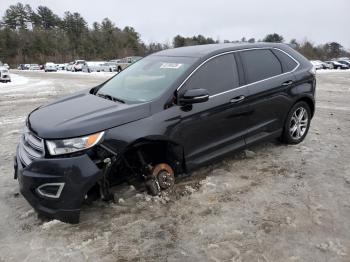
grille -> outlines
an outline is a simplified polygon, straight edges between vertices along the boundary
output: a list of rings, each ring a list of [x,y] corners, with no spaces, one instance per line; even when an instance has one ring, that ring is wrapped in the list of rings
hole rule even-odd
[[[29,130],[26,128],[20,142],[19,147],[19,156],[22,163],[22,165],[27,166],[32,163],[32,161],[36,159],[43,158],[45,153],[43,139],[42,139],[38,137]]]

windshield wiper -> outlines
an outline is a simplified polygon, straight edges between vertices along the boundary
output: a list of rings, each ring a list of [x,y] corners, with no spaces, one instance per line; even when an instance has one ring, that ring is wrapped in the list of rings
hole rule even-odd
[[[110,100],[116,102],[116,101],[121,103],[125,103],[125,101],[119,98],[114,97],[110,95],[102,93],[97,93],[97,96]]]

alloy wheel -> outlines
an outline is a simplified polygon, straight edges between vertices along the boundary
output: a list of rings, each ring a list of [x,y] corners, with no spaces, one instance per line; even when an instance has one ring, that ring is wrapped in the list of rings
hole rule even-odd
[[[294,112],[291,118],[289,128],[289,132],[291,136],[294,140],[297,140],[304,136],[305,132],[307,131],[308,123],[308,115],[307,110],[303,107],[298,107]]]

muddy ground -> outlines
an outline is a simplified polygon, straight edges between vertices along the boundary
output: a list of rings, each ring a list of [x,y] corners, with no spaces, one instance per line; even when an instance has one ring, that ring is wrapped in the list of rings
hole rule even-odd
[[[295,146],[286,146],[274,141],[251,148],[247,151],[234,154],[215,164],[201,169],[188,178],[178,181],[175,192],[162,198],[149,196],[126,185],[119,187],[118,202],[109,204],[99,201],[83,208],[80,225],[71,225],[56,221],[43,221],[39,219],[25,200],[19,193],[17,181],[13,180],[13,159],[15,148],[21,134],[26,114],[38,106],[72,92],[96,85],[108,78],[112,74],[92,74],[25,72],[15,72],[13,84],[0,87],[0,261],[250,261],[350,261],[350,72],[318,72],[317,109],[305,142]]]

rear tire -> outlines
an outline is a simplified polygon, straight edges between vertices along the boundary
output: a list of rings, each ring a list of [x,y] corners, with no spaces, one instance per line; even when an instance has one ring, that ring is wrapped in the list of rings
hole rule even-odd
[[[295,104],[291,109],[287,116],[281,138],[282,142],[289,144],[298,144],[304,140],[308,132],[310,126],[311,116],[311,111],[309,106],[305,101],[300,101]]]

